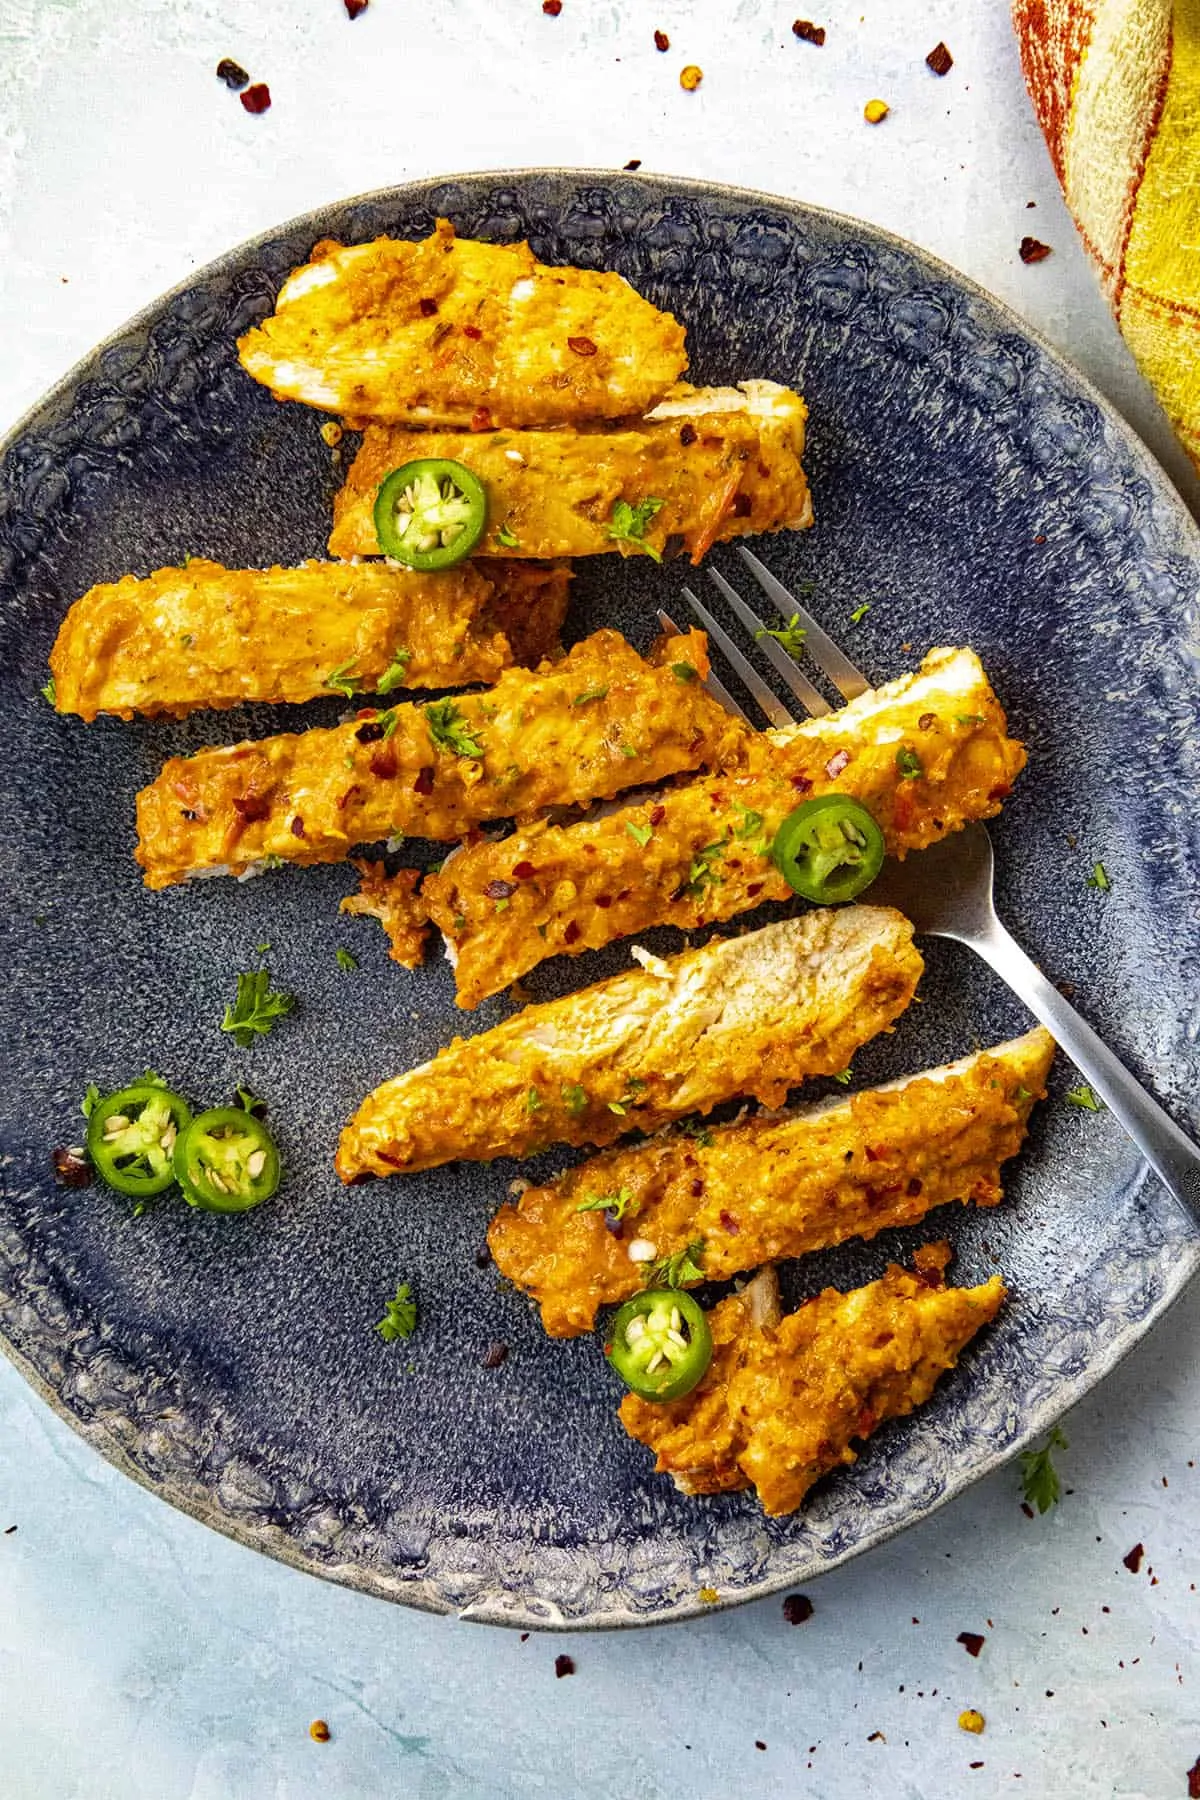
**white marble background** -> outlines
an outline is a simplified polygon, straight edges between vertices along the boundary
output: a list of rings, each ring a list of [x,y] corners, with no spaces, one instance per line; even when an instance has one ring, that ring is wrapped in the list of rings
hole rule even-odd
[[[1200,1314],[1193,1294],[1065,1425],[1067,1494],[1057,1511],[1031,1522],[1019,1510],[1016,1473],[1002,1473],[902,1539],[813,1586],[814,1618],[792,1629],[773,1602],[642,1634],[519,1637],[392,1609],[292,1573],[205,1531],[114,1474],[0,1366],[0,1800],[349,1800],[402,1793],[426,1800],[754,1795],[939,1800],[1012,1794],[1070,1800],[1183,1797],[1200,1742],[1191,1657],[1196,1642]],[[743,183],[854,212],[918,241],[998,293],[1075,359],[1128,416],[1195,505],[1199,489],[1117,336],[1076,241],[1024,94],[1005,7],[996,0],[802,0],[829,32],[822,50],[795,41],[779,0],[565,0],[556,20],[534,0],[375,0],[353,25],[335,0],[0,0],[0,432],[98,338],[229,245],[328,199],[438,172],[542,164],[623,165]],[[271,85],[272,110],[252,119],[212,73],[227,54]],[[1054,246],[1050,260],[1025,268],[1015,250],[1027,230]],[[922,59],[944,37],[956,66],[939,82]],[[968,1705],[987,1716],[982,1738],[960,1733],[955,1718]],[[860,117],[874,95],[894,108],[877,130]],[[988,1638],[977,1661],[954,1640],[965,1628]],[[705,69],[698,94],[677,86],[685,61]],[[1121,1559],[1140,1540],[1147,1554],[1136,1577]],[[566,1650],[578,1671],[556,1681],[553,1657]],[[330,1743],[309,1740],[314,1717],[329,1720]],[[670,33],[670,53],[653,50],[654,28]]]

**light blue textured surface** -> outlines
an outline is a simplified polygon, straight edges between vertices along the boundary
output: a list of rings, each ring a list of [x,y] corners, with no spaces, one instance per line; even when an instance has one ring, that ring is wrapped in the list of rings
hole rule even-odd
[[[0,1540],[0,1769],[14,1798],[225,1796],[619,1794],[811,1793],[1176,1795],[1200,1746],[1188,1685],[1195,1630],[1195,1364],[1199,1333],[1194,1295],[1067,1426],[1073,1445],[1063,1464],[1077,1490],[1056,1516],[1027,1523],[1003,1474],[915,1533],[813,1589],[818,1615],[793,1631],[773,1604],[640,1637],[519,1640],[397,1612],[301,1578],[204,1532],[115,1476],[0,1369],[5,1444],[0,1499],[19,1531]],[[446,167],[624,159],[775,188],[861,212],[930,246],[1023,306],[1095,373],[1169,457],[1155,412],[1123,357],[1060,208],[1020,90],[1002,11],[974,4],[954,18],[908,3],[836,25],[818,64],[759,8],[704,4],[656,22],[628,4],[544,21],[533,2],[509,9],[466,5],[415,21],[381,0],[352,28],[334,0],[319,0],[301,20],[277,0],[254,9],[138,3],[114,11],[96,0],[28,9],[0,0],[0,34],[10,66],[0,163],[0,228],[6,231],[4,414],[10,417],[78,354],[161,288],[247,233],[337,194]],[[210,76],[217,55],[234,54],[272,82],[277,106],[251,122]],[[1020,269],[1012,246],[1034,216],[1057,256],[1034,272]],[[935,86],[919,58],[943,34],[956,54],[956,76]],[[897,103],[888,131],[864,136],[860,101],[878,91]],[[997,1627],[977,1664],[952,1640],[990,1618]],[[438,45],[454,56],[455,126],[436,82]],[[707,68],[700,96],[678,93],[676,65],[694,58]],[[959,1735],[953,1717],[970,1703],[989,1716],[983,1740]],[[659,21],[681,51],[659,59],[641,41]],[[305,1735],[311,1717],[328,1717],[335,1741],[317,1747]],[[1119,1559],[1140,1538],[1148,1561],[1135,1579]],[[556,1683],[553,1656],[574,1653],[578,1674]]]

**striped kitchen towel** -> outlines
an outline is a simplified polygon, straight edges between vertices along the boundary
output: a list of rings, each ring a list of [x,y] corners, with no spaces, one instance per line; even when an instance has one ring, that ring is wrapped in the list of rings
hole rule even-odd
[[[1193,461],[1200,471],[1200,0],[1012,0],[1025,77],[1069,207],[1108,294],[1124,338],[1159,398]]]

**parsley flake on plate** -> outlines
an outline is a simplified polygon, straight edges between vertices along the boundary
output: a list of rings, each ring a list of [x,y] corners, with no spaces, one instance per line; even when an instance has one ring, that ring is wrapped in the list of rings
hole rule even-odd
[[[423,710],[431,742],[436,749],[446,750],[458,756],[479,759],[484,756],[484,749],[470,724],[454,701],[448,698],[427,705]]]
[[[1040,1449],[1023,1452],[1020,1457],[1022,1491],[1025,1502],[1043,1513],[1059,1502],[1061,1494],[1061,1481],[1052,1461],[1052,1452],[1056,1449],[1067,1449],[1067,1441],[1059,1428],[1055,1425],[1044,1445]]]
[[[258,970],[237,975],[237,1000],[231,1005],[227,1005],[221,1029],[232,1034],[240,1048],[249,1048],[255,1037],[268,1034],[278,1019],[290,1013],[296,1003],[293,994],[270,989],[270,972],[264,967]]]
[[[375,1329],[384,1342],[389,1343],[411,1337],[416,1327],[418,1316],[417,1304],[411,1295],[410,1285],[406,1282],[397,1286],[395,1297],[386,1303],[384,1318],[376,1323]]]
[[[608,537],[649,556],[656,562],[662,561],[660,552],[644,540],[646,530],[666,502],[659,498],[646,498],[635,506],[620,498],[613,504]]]

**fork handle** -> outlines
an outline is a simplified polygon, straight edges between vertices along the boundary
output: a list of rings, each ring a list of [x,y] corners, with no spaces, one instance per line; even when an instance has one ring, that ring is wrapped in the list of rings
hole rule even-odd
[[[1200,1227],[1200,1151],[1036,966],[997,919],[984,931],[966,939],[1049,1031],[1123,1127],[1182,1209]]]

